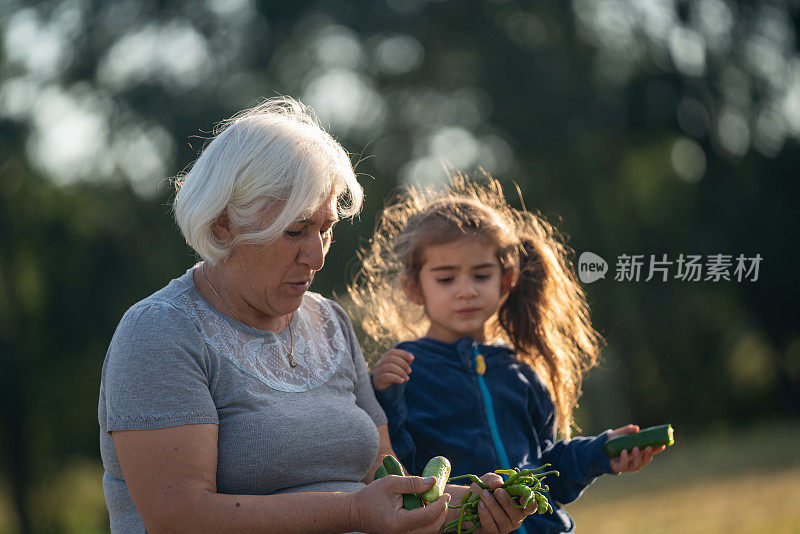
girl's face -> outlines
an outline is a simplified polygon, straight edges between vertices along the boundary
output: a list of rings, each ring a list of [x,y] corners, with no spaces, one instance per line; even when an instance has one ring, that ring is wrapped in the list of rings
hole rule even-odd
[[[479,341],[485,341],[485,324],[497,312],[502,296],[508,292],[512,284],[514,272],[509,270],[504,274],[496,254],[495,247],[485,240],[477,238],[465,238],[454,242],[428,246],[422,251],[423,262],[417,281],[404,277],[403,287],[410,300],[424,306],[430,325],[427,336],[445,342],[452,343],[464,337],[471,337]]]

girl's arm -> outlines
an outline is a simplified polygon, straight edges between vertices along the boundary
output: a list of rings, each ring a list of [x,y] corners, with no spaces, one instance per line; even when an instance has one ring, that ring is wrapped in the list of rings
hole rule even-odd
[[[216,480],[218,427],[214,424],[194,424],[153,430],[112,432],[112,436],[123,473],[133,500],[149,532],[290,532],[295,533],[406,532],[431,534],[438,531],[445,518],[447,498],[419,510],[407,511],[402,509],[402,493],[417,493],[433,487],[433,480],[427,483],[421,477],[388,477],[353,493],[297,493],[273,495],[229,495],[217,493]]]
[[[546,447],[542,454],[541,463],[549,463],[559,472],[559,476],[546,477],[545,483],[551,488],[549,492],[556,501],[563,504],[571,502],[578,498],[585,489],[589,485],[600,475],[612,472],[609,461],[602,449],[607,439],[608,431],[598,436],[588,437],[580,437],[554,442],[550,439],[544,440],[542,444]]]
[[[553,443],[542,454],[542,463],[551,463],[561,474],[557,477],[549,477],[546,482],[550,487],[550,493],[559,503],[566,504],[578,498],[586,487],[602,474],[611,473],[636,472],[648,464],[653,456],[663,451],[665,446],[656,448],[648,447],[641,451],[636,447],[629,453],[625,450],[617,457],[609,460],[606,456],[603,447],[608,439],[620,435],[638,431],[639,427],[635,425],[628,425],[611,431],[607,431],[595,437],[580,437]]]
[[[548,462],[559,472],[559,476],[548,476],[545,482],[550,488],[549,494],[558,502],[564,504],[574,501],[600,475],[612,472],[610,463],[603,451],[608,432],[592,437],[582,437],[566,440],[557,441],[555,408],[547,390],[538,377],[531,369],[527,367],[523,369],[530,384],[529,411],[541,449],[541,456],[526,468],[536,467]]]

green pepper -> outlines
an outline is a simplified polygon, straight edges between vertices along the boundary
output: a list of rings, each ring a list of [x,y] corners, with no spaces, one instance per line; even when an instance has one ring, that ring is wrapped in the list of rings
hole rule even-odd
[[[510,495],[516,497],[518,497],[519,507],[523,508],[527,506],[533,498],[533,490],[526,486],[521,484],[519,485],[515,485],[509,486],[503,489]]]

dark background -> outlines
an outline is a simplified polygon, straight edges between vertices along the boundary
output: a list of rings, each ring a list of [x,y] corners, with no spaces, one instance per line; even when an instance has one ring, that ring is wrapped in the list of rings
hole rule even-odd
[[[343,295],[356,244],[370,234],[375,214],[388,193],[401,183],[441,181],[445,167],[474,171],[481,167],[501,180],[513,204],[520,205],[513,186],[518,183],[528,206],[559,226],[575,253],[593,251],[609,263],[607,278],[586,285],[595,324],[607,340],[603,364],[588,377],[577,420],[586,434],[632,422],[647,425],[670,421],[682,437],[769,420],[796,420],[800,414],[800,330],[798,326],[798,165],[800,161],[800,61],[797,39],[800,10],[796,2],[577,0],[561,2],[387,0],[378,2],[90,1],[24,2],[1,0],[0,9],[0,481],[0,531],[79,531],[84,515],[104,512],[46,503],[53,488],[68,487],[76,495],[99,492],[96,407],[101,363],[115,326],[127,308],[187,270],[195,260],[171,218],[172,178],[191,164],[215,123],[264,98],[284,93],[305,101],[352,156],[367,196],[359,221],[338,225],[332,250],[312,289],[326,295]],[[625,253],[678,259],[679,254],[762,256],[758,280],[687,281],[657,279],[639,282],[614,280],[616,259]]]

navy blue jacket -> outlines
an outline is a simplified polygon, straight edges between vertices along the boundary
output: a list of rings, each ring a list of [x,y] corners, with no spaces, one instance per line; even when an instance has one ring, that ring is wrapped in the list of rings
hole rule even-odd
[[[530,516],[523,524],[528,534],[574,532],[574,522],[561,504],[573,502],[598,475],[612,472],[609,460],[602,451],[608,432],[595,437],[583,437],[557,441],[554,406],[543,383],[530,367],[517,360],[512,350],[502,345],[478,345],[478,351],[484,356],[486,367],[484,377],[493,405],[500,437],[511,466],[502,465],[493,441],[484,400],[480,390],[472,350],[473,338],[463,338],[452,344],[428,338],[400,343],[397,347],[415,355],[409,381],[375,393],[386,413],[392,446],[410,473],[419,475],[430,458],[442,454],[452,462],[452,476],[471,473],[479,476],[499,468],[534,468],[548,462],[561,473],[558,477],[549,476],[546,480],[554,513]]]

